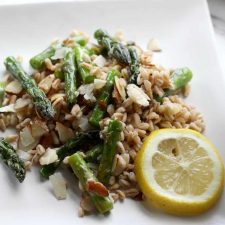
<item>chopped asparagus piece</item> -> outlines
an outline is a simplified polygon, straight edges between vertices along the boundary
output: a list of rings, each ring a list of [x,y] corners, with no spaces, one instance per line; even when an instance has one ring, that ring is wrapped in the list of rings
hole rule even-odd
[[[103,183],[107,185],[109,181],[111,174],[112,170],[112,166],[113,162],[116,152],[115,149],[116,151],[117,142],[119,141],[119,137],[122,130],[122,125],[119,121],[113,120],[109,122],[106,138],[105,143],[104,141],[103,151],[99,167],[98,172],[98,179]]]
[[[59,149],[57,152],[58,157],[59,161],[57,162],[46,165],[45,165],[41,168],[40,172],[43,177],[47,178],[54,173],[61,163],[66,156],[70,156],[71,155],[77,151],[81,149],[86,145],[86,146],[92,143],[99,142],[100,137],[99,136],[99,131],[93,130],[94,131],[84,132],[79,132],[71,139],[67,142],[61,147]]]
[[[107,107],[110,101],[112,92],[114,85],[115,76],[119,76],[120,75],[119,71],[115,70],[110,70],[108,73],[106,81],[106,84],[103,89],[98,99],[94,109],[89,119],[89,123],[94,126],[98,127],[99,125],[100,120],[103,119],[105,113],[107,109]]]
[[[99,212],[103,214],[110,211],[113,207],[113,202],[111,198],[109,196],[105,197],[99,195],[95,193],[89,191],[89,190],[87,187],[88,182],[91,181],[97,182],[100,184],[94,174],[88,166],[82,157],[79,153],[76,153],[69,157],[69,163],[75,174],[78,178],[81,184],[85,190],[88,195],[90,196],[93,203]]]
[[[4,82],[0,82],[0,106],[1,108],[2,104],[4,98],[5,92],[5,83]]]
[[[137,53],[135,49],[131,47],[129,47],[129,50],[131,58],[131,62],[129,66],[129,70],[128,68],[129,74],[128,83],[132,83],[137,84],[137,79],[139,72],[140,74],[139,69],[139,59]]]
[[[58,69],[54,71],[54,73],[55,77],[63,81],[64,81],[64,75],[61,69]]]
[[[75,60],[74,53],[71,51],[67,53],[64,59],[64,63],[62,69],[64,75],[65,81],[65,91],[67,99],[68,104],[72,105],[73,104],[76,102],[76,73]]]
[[[32,97],[34,105],[35,105],[36,109],[44,119],[48,120],[49,119],[53,119],[55,114],[55,112],[52,106],[50,101],[42,90],[37,87],[33,79],[24,71],[19,62],[18,63],[14,57],[7,57],[5,60],[5,64],[6,68],[12,75],[12,76],[20,82],[24,90]]]
[[[84,47],[78,46],[74,48],[75,57],[78,70],[80,75],[83,82],[84,83],[86,84],[91,83],[94,81],[95,77],[90,74],[90,70],[84,63],[84,59],[83,61],[84,54],[88,54],[88,52]]]
[[[169,96],[176,94],[177,91],[182,88],[186,85],[188,84],[188,83],[192,78],[192,72],[189,68],[185,67],[183,68],[179,68],[174,70],[170,76],[170,81],[172,85],[172,87],[171,88],[164,91],[164,95],[162,96],[154,95],[154,99],[159,102],[161,103],[163,102],[163,98]]]
[[[45,59],[52,57],[55,53],[57,49],[61,47],[61,44],[57,43],[54,43],[42,52],[39,54],[35,56],[30,59],[30,65],[35,69],[42,69],[44,64]]]
[[[26,171],[25,168],[24,163],[19,157],[17,154],[15,149],[2,138],[0,138],[0,157],[3,161],[12,171],[15,175],[15,177],[20,181],[18,182],[23,182],[23,181],[25,178]]]

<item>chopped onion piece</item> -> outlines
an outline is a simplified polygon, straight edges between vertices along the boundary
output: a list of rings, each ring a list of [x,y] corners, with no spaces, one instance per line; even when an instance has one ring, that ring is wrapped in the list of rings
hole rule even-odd
[[[53,187],[53,191],[55,196],[58,200],[66,199],[66,194],[67,196],[66,189],[66,184],[65,180],[61,174],[62,173],[56,173],[52,175],[49,178],[51,183]]]

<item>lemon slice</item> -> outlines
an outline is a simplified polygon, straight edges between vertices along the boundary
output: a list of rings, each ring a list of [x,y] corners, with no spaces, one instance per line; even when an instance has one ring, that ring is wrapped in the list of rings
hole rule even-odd
[[[151,135],[146,138],[140,150],[137,155],[135,162],[135,171],[139,185],[145,195],[153,204],[169,213],[180,215],[196,215],[209,209],[218,199],[223,190],[224,176],[224,169],[222,160],[218,152],[208,139],[198,132],[188,129],[161,129],[151,133]]]

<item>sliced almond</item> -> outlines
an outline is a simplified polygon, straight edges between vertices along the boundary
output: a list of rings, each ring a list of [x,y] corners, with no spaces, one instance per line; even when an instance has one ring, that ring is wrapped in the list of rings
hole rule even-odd
[[[47,133],[49,131],[47,125],[43,122],[39,120],[34,121],[31,125],[31,129],[32,135],[34,138],[39,138],[43,135]]]
[[[67,127],[62,124],[58,122],[56,122],[56,126],[55,129],[58,133],[60,141],[63,143],[64,143],[70,139],[74,136],[74,133],[72,129]]]
[[[116,75],[115,80],[116,87],[122,99],[125,100],[126,98],[126,94],[125,89],[126,83],[124,79],[122,78],[118,78]]]
[[[17,111],[21,111],[22,110],[31,103],[31,99],[27,98],[27,99],[20,98],[18,99],[17,100],[15,104],[14,109]]]
[[[18,149],[23,151],[27,151],[26,152],[30,150],[35,149],[39,142],[39,139],[36,140],[36,138],[31,144],[27,146],[25,146],[21,143],[21,139],[19,139],[18,145]]]
[[[140,88],[134,84],[129,84],[127,87],[127,93],[131,100],[136,103],[142,106],[147,106],[149,105],[149,101],[150,99],[148,95]]]
[[[52,74],[46,77],[38,84],[39,88],[40,88],[46,93],[48,93],[51,88],[53,82],[55,78],[56,77]]]
[[[126,161],[125,160],[121,155],[117,154],[114,159],[112,171],[114,175],[118,176],[119,175],[124,171],[127,165]]]
[[[106,83],[106,80],[98,79],[94,79],[94,89],[100,89],[104,87]]]
[[[14,80],[12,81],[8,84],[7,85],[5,88],[5,91],[9,93],[18,94],[22,91],[22,87],[18,80]]]

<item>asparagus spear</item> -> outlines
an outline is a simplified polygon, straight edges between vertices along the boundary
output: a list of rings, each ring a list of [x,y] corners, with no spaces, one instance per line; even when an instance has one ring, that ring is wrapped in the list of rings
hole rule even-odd
[[[115,70],[110,70],[108,73],[106,81],[106,84],[103,89],[98,99],[94,109],[89,119],[89,123],[94,126],[98,127],[99,125],[100,120],[102,119],[107,109],[107,105],[109,104],[111,98],[111,94],[113,89],[114,84],[115,76],[119,76],[119,71]]]
[[[38,88],[30,76],[24,71],[19,62],[18,63],[14,57],[7,57],[5,60],[5,64],[6,68],[12,75],[15,78],[20,82],[24,90],[32,97],[34,105],[35,105],[36,109],[44,119],[53,119],[55,112],[52,106],[50,101],[46,96],[43,91]]]
[[[43,177],[47,178],[54,173],[61,163],[65,157],[71,155],[82,148],[92,143],[98,142],[100,138],[99,137],[99,131],[95,130],[87,132],[77,132],[75,136],[67,142],[61,147],[59,149],[57,152],[58,157],[59,161],[46,165],[45,165],[41,168],[40,172]]]
[[[98,160],[100,160],[103,149],[103,145],[101,144],[99,144],[95,146],[85,153],[84,160],[87,162],[96,163],[100,161]]]
[[[112,166],[115,155],[116,146],[119,139],[120,134],[122,130],[122,125],[119,121],[113,120],[109,122],[105,143],[104,141],[103,151],[100,163],[98,170],[98,179],[103,183],[107,185],[109,181],[109,179],[111,175]]]
[[[74,49],[75,57],[78,70],[83,82],[87,84],[88,83],[92,83],[94,81],[95,77],[95,76],[90,75],[90,69],[85,66],[83,58],[84,54],[88,54],[87,50],[83,47],[79,46],[76,46]]]
[[[35,56],[30,59],[30,65],[35,69],[41,69],[43,66],[45,59],[52,57],[55,53],[57,49],[61,47],[61,44],[57,43],[54,43],[42,52],[39,54]]]
[[[62,67],[63,75],[64,73],[65,83],[65,91],[67,99],[68,104],[74,104],[76,101],[76,76],[75,78],[76,73],[75,60],[74,53],[71,51],[67,53],[64,59],[64,63]]]
[[[26,173],[24,164],[17,154],[15,149],[2,138],[0,138],[0,156],[5,164],[10,168],[15,175],[15,177],[20,181],[18,182],[23,182]]]
[[[5,83],[4,82],[0,82],[0,106],[1,108],[2,104],[4,98],[5,92]]]
[[[105,190],[107,190],[97,179],[80,154],[79,153],[75,153],[75,154],[69,157],[69,163],[75,174],[78,178],[81,184],[85,190],[88,195],[90,196],[93,203],[99,212],[103,214],[110,211],[113,207],[113,202],[112,200],[108,195],[106,192],[106,196],[101,195],[102,189],[105,193]],[[95,191],[89,188],[91,183],[96,187],[94,187]]]
[[[139,72],[139,59],[137,53],[135,49],[131,47],[129,47],[129,51],[131,58],[131,62],[129,66],[129,70],[128,68],[129,74],[128,83],[132,83],[137,84],[137,79]]]
[[[163,98],[168,96],[173,95],[180,89],[184,87],[192,78],[192,72],[189,68],[185,67],[183,68],[179,68],[174,70],[170,76],[170,81],[172,86],[171,88],[164,91],[164,95],[160,97],[161,96],[155,95],[154,98],[155,100],[161,103],[162,103],[163,99]]]
[[[99,29],[95,31],[94,36],[97,40],[99,44],[106,48],[109,56],[114,58],[119,62],[126,65],[130,65],[131,61],[131,57],[128,48],[120,43],[112,39],[107,32],[101,29]]]

